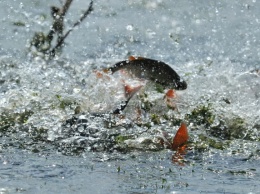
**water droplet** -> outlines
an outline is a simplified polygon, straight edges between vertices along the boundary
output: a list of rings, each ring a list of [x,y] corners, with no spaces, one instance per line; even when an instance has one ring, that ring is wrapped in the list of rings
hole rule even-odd
[[[156,34],[157,33],[151,30],[152,29],[147,29],[146,33],[149,38],[154,38]]]
[[[126,28],[127,30],[132,31],[134,29],[133,25],[127,25]]]
[[[22,2],[21,2],[19,6],[22,10],[24,6]]]
[[[195,23],[198,24],[202,23],[201,22],[201,20],[197,19],[196,19]]]
[[[80,133],[84,132],[84,126],[80,126],[79,125],[78,130]]]

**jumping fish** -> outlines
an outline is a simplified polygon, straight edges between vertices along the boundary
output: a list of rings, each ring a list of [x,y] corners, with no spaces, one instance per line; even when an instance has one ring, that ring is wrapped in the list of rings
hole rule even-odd
[[[129,74],[138,78],[149,80],[159,84],[167,88],[169,88],[179,90],[185,90],[187,87],[187,83],[183,80],[180,79],[180,77],[170,66],[163,62],[157,60],[140,57],[134,58],[136,57],[130,56],[128,60],[122,61],[121,61],[106,69],[105,68],[105,72],[112,72],[112,74],[118,71],[118,70],[125,69]]]

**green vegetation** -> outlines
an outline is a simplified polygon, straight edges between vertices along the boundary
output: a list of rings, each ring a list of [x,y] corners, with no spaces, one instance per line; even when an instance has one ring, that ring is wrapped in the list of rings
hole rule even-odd
[[[156,114],[152,114],[151,117],[151,122],[154,122],[152,123],[159,125],[157,124],[161,124],[161,120],[160,116]]]
[[[191,124],[191,122],[197,125],[205,125],[207,127],[211,126],[213,123],[215,118],[215,114],[214,116],[212,108],[210,104],[206,105],[200,105],[194,109],[193,108],[192,112],[186,115],[185,120],[188,120]]]
[[[21,21],[16,21],[18,22],[13,22],[13,25],[18,26],[24,27],[25,25],[25,23]]]
[[[154,105],[153,104],[153,103],[148,100],[148,94],[144,93],[142,94],[140,94],[139,97],[141,101],[142,105],[141,105],[143,110],[147,111],[148,113]]]
[[[164,93],[164,89],[162,85],[161,84],[157,84],[156,82],[155,86],[155,90],[159,93]]]
[[[199,134],[198,137],[199,140],[195,143],[194,142],[194,147],[201,150],[204,149],[211,147],[212,148],[219,149],[223,150],[229,147],[230,143],[230,141],[225,141],[215,138],[213,138],[203,134]]]
[[[16,124],[22,124],[26,123],[28,119],[33,113],[33,112],[29,110],[25,110],[24,112],[18,113],[12,113],[7,111],[2,113],[1,112],[0,119],[0,132],[2,132],[6,130],[10,127],[15,125]]]
[[[117,137],[116,135],[115,141],[117,144],[124,143],[124,141],[129,139],[133,139],[133,136],[131,135],[118,135]]]
[[[251,139],[250,132],[245,121],[245,120],[238,116],[234,116],[233,118],[222,118],[217,126],[211,126],[210,129],[210,134],[213,136],[223,139],[230,139],[228,140],[235,139]]]
[[[68,108],[72,109],[72,108],[76,107],[75,110],[75,112],[79,111],[80,107],[76,106],[78,105],[77,102],[74,101],[70,99],[66,99],[61,97],[60,95],[56,95],[56,97],[59,101],[59,108],[63,109]]]

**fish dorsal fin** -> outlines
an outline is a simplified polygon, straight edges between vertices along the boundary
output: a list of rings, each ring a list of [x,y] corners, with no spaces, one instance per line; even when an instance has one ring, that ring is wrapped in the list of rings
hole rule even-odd
[[[174,138],[173,137],[172,148],[173,150],[177,150],[180,147],[187,143],[187,142],[189,138],[187,127],[185,123],[181,123],[181,125],[176,134]]]
[[[146,59],[143,57],[139,57],[129,56],[128,59],[130,61],[139,60]]]
[[[133,56],[129,56],[128,59],[130,61],[136,60],[137,59]]]

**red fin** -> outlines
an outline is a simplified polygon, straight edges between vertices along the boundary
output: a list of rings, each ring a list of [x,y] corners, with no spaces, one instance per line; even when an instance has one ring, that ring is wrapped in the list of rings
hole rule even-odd
[[[104,79],[104,78],[108,80],[110,80],[110,77],[107,75],[106,74],[110,71],[106,69],[101,70],[103,71],[94,70],[95,75],[96,73],[96,78],[101,79],[101,78]]]
[[[139,91],[142,87],[142,85],[137,86],[135,87],[131,87],[131,86],[126,84],[125,87],[125,95],[128,100],[131,98],[132,98],[133,95]]]
[[[176,94],[174,90],[172,89],[171,89],[167,91],[165,95],[167,96],[165,97],[171,98],[175,98],[176,96]]]
[[[177,107],[176,103],[172,100],[177,97],[175,90],[171,89],[169,90],[168,90],[164,96],[164,97],[167,107],[173,110],[178,110]]]
[[[130,61],[137,60],[141,60],[146,58],[143,57],[139,57],[129,56],[128,59]]]
[[[129,56],[128,59],[130,61],[136,60],[137,59],[133,56]]]
[[[97,78],[102,78],[103,76],[103,74],[99,71],[94,71],[96,75]]]
[[[174,150],[176,150],[181,147],[186,143],[187,143],[189,136],[188,137],[188,132],[187,127],[185,123],[181,123],[181,125],[176,134],[174,138],[173,137],[172,148]]]

